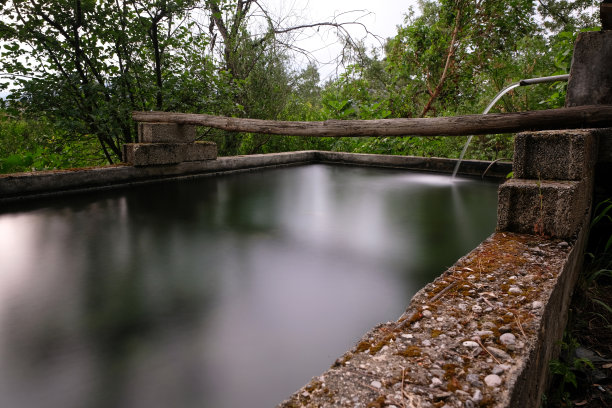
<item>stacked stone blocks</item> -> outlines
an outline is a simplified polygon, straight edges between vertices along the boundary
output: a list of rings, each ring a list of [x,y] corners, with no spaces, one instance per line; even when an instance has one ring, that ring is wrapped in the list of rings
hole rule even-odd
[[[578,231],[591,202],[593,171],[597,153],[597,130],[561,130],[555,131],[523,132],[516,136],[513,169],[513,178],[500,187],[498,195],[498,230],[541,235],[553,238],[572,239]]]
[[[212,160],[217,159],[217,148],[214,142],[197,142],[195,126],[170,123],[138,123],[138,143],[125,144],[124,149],[124,162],[130,165],[137,166],[170,165],[186,162]]]

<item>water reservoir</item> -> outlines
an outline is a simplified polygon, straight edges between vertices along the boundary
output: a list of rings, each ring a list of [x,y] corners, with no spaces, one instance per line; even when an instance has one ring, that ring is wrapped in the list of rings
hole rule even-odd
[[[396,170],[318,164],[169,182],[15,205],[0,209],[0,407],[45,408],[271,407],[328,367],[374,325],[398,318],[414,293],[492,233],[496,222],[496,183]]]

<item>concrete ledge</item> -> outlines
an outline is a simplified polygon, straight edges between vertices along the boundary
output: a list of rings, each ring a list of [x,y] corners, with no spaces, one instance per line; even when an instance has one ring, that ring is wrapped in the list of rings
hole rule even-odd
[[[370,155],[356,155],[349,153],[334,153],[315,151],[299,151],[293,152],[240,156],[220,157],[215,160],[193,161],[165,165],[149,166],[140,166],[119,165],[82,169],[8,174],[0,175],[0,202],[34,199],[43,196],[52,196],[145,183],[152,183],[165,180],[189,177],[198,177],[214,174],[241,171],[248,171],[265,168],[323,162],[356,165],[367,165],[376,166],[376,158],[380,157],[379,167],[389,167],[421,170],[423,167],[432,166],[450,174],[456,161],[432,158],[428,159],[400,156]],[[495,163],[503,168],[502,173],[511,171],[509,163]],[[490,163],[481,161],[478,168],[483,172]],[[497,172],[488,172],[486,177],[495,179]],[[443,166],[438,165],[439,161],[447,164]],[[356,156],[353,160],[350,156]]]
[[[513,170],[515,178],[530,179],[569,180],[579,180],[590,176],[597,154],[597,131],[591,130],[563,130],[555,131],[524,132],[517,135],[515,139],[515,146]]]
[[[352,164],[354,165],[399,168],[404,168],[413,170],[444,173],[452,173],[457,163],[457,159],[435,158],[429,158],[409,156],[370,154],[347,153],[324,151],[317,151],[317,157],[320,161],[330,163]],[[474,160],[462,160],[458,174],[466,176],[479,177],[484,176],[504,180],[508,174],[512,171],[512,164],[508,162],[494,162]]]
[[[196,127],[189,125],[181,125],[173,123],[138,123],[138,137],[139,143],[193,143],[196,139]]]
[[[585,237],[582,233],[574,246],[559,240],[548,240],[537,236],[511,233],[496,233],[415,295],[405,313],[396,321],[379,325],[363,337],[352,349],[337,360],[328,371],[317,377],[282,403],[279,407],[421,407],[538,407],[544,389],[549,360],[558,350],[566,319],[570,293],[579,271]]]
[[[498,211],[497,230],[524,233],[534,233],[546,236],[569,239],[575,236],[585,213],[589,209],[591,189],[588,180],[582,181],[547,181],[512,179],[501,185],[498,192]]]
[[[200,142],[196,143],[136,143],[124,145],[124,160],[127,164],[135,166],[145,166],[174,164],[191,161],[214,160],[217,156],[217,148],[215,143],[209,142]]]
[[[10,174],[0,175],[0,203],[38,198],[42,196],[54,196],[147,183],[152,183],[170,179],[175,179],[189,177],[198,177],[207,175],[237,171],[246,171],[264,168],[316,162],[315,151],[303,151],[268,155],[258,155],[223,157],[215,160],[184,162],[179,164],[141,167],[122,165],[107,166],[94,168]]]

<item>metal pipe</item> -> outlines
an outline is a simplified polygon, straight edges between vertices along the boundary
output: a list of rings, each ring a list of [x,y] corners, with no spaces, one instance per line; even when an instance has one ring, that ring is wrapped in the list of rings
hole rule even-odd
[[[559,75],[551,76],[536,78],[524,79],[520,81],[519,82],[520,86],[524,86],[542,83],[547,83],[561,81],[568,81],[569,79],[569,74],[565,74],[563,75]]]

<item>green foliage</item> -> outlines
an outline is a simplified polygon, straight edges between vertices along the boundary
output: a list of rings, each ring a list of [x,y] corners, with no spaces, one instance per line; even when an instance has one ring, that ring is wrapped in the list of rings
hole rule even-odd
[[[116,161],[121,153],[121,145],[135,140],[135,128],[130,117],[133,110],[174,110],[188,112],[210,111],[213,106],[228,113],[232,112],[236,85],[227,79],[227,71],[217,70],[211,56],[203,52],[210,42],[209,36],[197,30],[190,16],[197,2],[192,0],[116,2],[112,1],[102,2],[59,0],[53,2],[10,0],[0,5],[0,14],[9,24],[1,23],[0,39],[4,44],[0,68],[17,87],[11,92],[8,101],[11,106],[28,115],[38,116],[43,115],[57,127],[74,138],[94,134],[109,162]]]
[[[566,332],[561,343],[561,358],[550,361],[549,367],[554,387],[551,387],[552,393],[546,397],[546,402],[543,406],[559,406],[563,405],[572,406],[570,399],[570,393],[568,389],[570,385],[574,390],[578,387],[577,374],[583,375],[590,370],[595,368],[592,362],[585,358],[577,358],[574,353],[580,345],[576,339]]]
[[[76,140],[69,139],[54,126],[44,118],[33,120],[15,118],[5,113],[0,113],[0,173],[6,173],[41,170],[49,170],[65,168],[84,167],[103,164],[104,158],[99,150],[96,139],[92,137],[83,137]]]
[[[555,31],[537,24],[543,16],[536,13],[535,1],[529,0],[514,0],[509,2],[485,1],[426,0],[419,3],[420,13],[410,10],[403,26],[398,27],[398,34],[386,44],[386,58],[364,58],[361,51],[358,61],[336,80],[327,84],[322,92],[325,115],[334,119],[357,118],[440,116],[480,113],[500,90],[520,79],[568,73],[577,30],[594,21],[592,17],[577,18],[570,7],[553,7],[546,16],[547,22],[557,22]],[[384,138],[360,140],[342,145],[348,151],[450,157],[459,157],[466,138]],[[565,100],[566,82],[517,88],[506,95],[493,108],[492,112],[509,112],[562,107]],[[490,160],[511,159],[513,154],[513,135],[491,135],[474,138],[465,158]],[[574,11],[584,11],[584,15],[592,16],[585,1],[573,1]],[[561,29],[558,22],[564,19],[573,22]]]
[[[294,72],[283,41],[266,11],[262,14],[268,27],[255,36],[252,31],[253,7],[263,7],[253,0],[140,0],[131,2],[75,0],[8,0],[0,5],[0,72],[17,86],[3,104],[11,114],[26,118],[42,118],[62,136],[54,152],[64,157],[90,148],[93,139],[108,162],[118,161],[123,143],[135,141],[135,127],[130,117],[133,110],[156,110],[206,113],[266,119],[317,121],[331,119],[375,119],[480,113],[498,91],[520,79],[568,72],[576,32],[596,23],[591,0],[538,1],[528,0],[493,1],[445,0],[421,0],[418,13],[409,9],[403,25],[383,49],[369,53],[362,44],[348,42],[346,71],[322,87],[315,65]],[[201,137],[217,142],[221,156],[307,149],[321,149],[392,154],[458,157],[466,138],[301,138],[225,132],[202,128]],[[559,107],[564,103],[566,83],[515,89],[502,98],[493,111],[507,112]],[[74,160],[65,163],[42,144],[2,154],[5,169],[42,168],[74,165]],[[488,159],[512,158],[512,135],[496,135],[475,137],[465,158]],[[37,154],[50,154],[50,164],[40,165]]]

